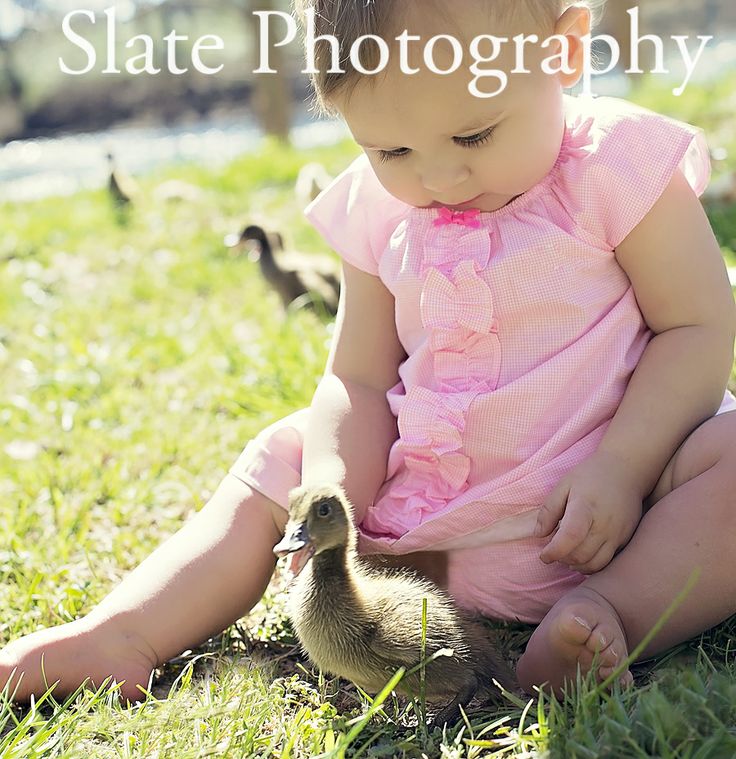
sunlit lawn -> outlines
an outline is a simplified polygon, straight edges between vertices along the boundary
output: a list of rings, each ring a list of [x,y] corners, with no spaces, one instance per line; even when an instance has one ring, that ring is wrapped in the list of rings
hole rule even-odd
[[[79,617],[206,501],[249,438],[275,419],[308,404],[326,360],[330,327],[305,311],[283,317],[277,297],[266,289],[252,263],[228,252],[221,239],[250,221],[283,231],[290,246],[324,252],[324,244],[303,219],[292,188],[300,165],[319,159],[334,175],[358,152],[348,143],[335,148],[300,153],[267,143],[257,156],[243,157],[224,169],[177,167],[143,179],[144,199],[135,206],[126,225],[118,223],[104,191],[0,208],[0,368],[0,645],[22,634]],[[263,603],[237,625],[159,670],[147,704],[124,711],[107,695],[82,692],[62,707],[47,701],[33,709],[0,705],[0,757],[157,757],[244,756],[312,757],[324,751],[327,755],[475,757],[501,752],[526,757],[547,751],[563,757],[730,757],[736,755],[736,674],[733,655],[734,619],[652,663],[635,668],[639,689],[606,697],[588,687],[565,705],[530,700],[471,714],[468,722],[442,734],[417,725],[417,708],[389,697],[370,719],[358,720],[370,704],[347,682],[320,679],[297,655],[283,612],[282,580],[277,576]],[[727,128],[733,107],[734,79],[718,91],[690,88],[681,100],[645,91],[639,100],[708,128],[712,144],[731,151],[724,164],[736,169],[736,142]],[[154,186],[172,176],[196,184],[205,192],[200,203],[154,201]],[[730,265],[736,264],[736,208],[710,209],[710,217]],[[529,626],[501,626],[509,657],[518,657],[532,630]]]

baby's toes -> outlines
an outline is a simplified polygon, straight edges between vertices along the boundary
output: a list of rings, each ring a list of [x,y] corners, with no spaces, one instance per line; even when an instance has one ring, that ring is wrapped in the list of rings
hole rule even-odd
[[[626,651],[626,645],[622,638],[619,630],[617,630],[609,624],[604,623],[600,623],[594,627],[586,642],[586,648],[593,656],[597,653],[598,657],[598,661],[601,667],[616,667],[621,661],[621,653]]]
[[[586,647],[587,643],[593,631],[593,625],[586,619],[578,614],[565,610],[568,613],[563,613],[559,615],[556,621],[557,632],[560,639],[566,644],[577,647]]]
[[[621,663],[626,654],[627,648],[622,632],[615,619],[600,613],[601,609],[594,606],[586,606],[576,604],[559,615],[557,621],[558,629],[561,637],[569,646],[578,645],[577,660],[583,672],[589,671],[596,662],[600,676],[600,668],[607,668],[611,671]]]
[[[619,683],[624,688],[630,687],[635,683],[631,671],[627,669],[627,670],[619,675]],[[598,671],[598,678],[601,682],[607,679],[615,671],[616,667],[601,667]]]

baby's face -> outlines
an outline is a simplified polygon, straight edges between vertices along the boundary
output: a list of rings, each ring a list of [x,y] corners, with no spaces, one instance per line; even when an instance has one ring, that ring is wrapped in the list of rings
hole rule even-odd
[[[423,42],[411,44],[408,65],[421,71],[411,76],[392,66],[369,82],[359,82],[349,99],[335,102],[357,142],[362,146],[382,186],[395,197],[412,206],[422,207],[443,205],[459,209],[476,208],[493,212],[538,183],[552,169],[558,156],[564,129],[563,86],[571,86],[568,79],[542,72],[539,63],[556,52],[558,43],[542,50],[538,44],[526,46],[524,66],[532,73],[510,74],[516,63],[512,44],[492,63],[481,64],[482,68],[504,70],[508,75],[508,84],[501,94],[485,99],[474,96],[467,89],[473,76],[469,71],[470,57],[451,75],[436,75],[423,64],[421,50],[426,40],[437,33],[450,33],[414,19],[407,23],[408,33],[421,35]],[[537,33],[542,41],[559,29],[542,30],[529,19],[521,19],[492,30],[493,34],[511,39],[518,33]],[[480,33],[490,33],[480,17],[474,19],[470,13],[460,26],[468,41]],[[450,48],[445,44],[435,46],[435,60],[441,68],[451,68]],[[480,90],[493,91],[498,87],[498,79],[489,79],[479,84]],[[484,54],[490,47],[480,47]]]

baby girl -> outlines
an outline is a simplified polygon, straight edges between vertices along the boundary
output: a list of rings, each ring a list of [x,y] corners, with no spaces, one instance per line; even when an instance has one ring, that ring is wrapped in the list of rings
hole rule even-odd
[[[581,670],[602,681],[622,664],[698,569],[696,585],[642,652],[645,658],[698,634],[736,612],[736,576],[724,558],[736,551],[736,399],[725,390],[733,362],[736,310],[720,251],[698,199],[709,178],[708,151],[701,130],[614,98],[572,97],[564,92],[581,78],[592,13],[586,4],[552,0],[375,0],[306,0],[301,12],[314,7],[318,34],[334,34],[345,51],[364,33],[392,40],[405,29],[424,40],[446,33],[466,42],[483,32],[511,39],[518,34],[559,35],[548,48],[526,47],[526,73],[515,73],[514,48],[505,49],[493,66],[508,73],[508,85],[495,98],[478,98],[468,90],[469,64],[439,76],[410,51],[411,76],[394,62],[376,76],[360,75],[343,54],[342,73],[330,71],[327,41],[319,50],[314,86],[322,109],[342,116],[363,152],[304,212],[343,259],[343,289],[329,359],[310,406],[274,423],[249,443],[206,506],[82,619],[15,640],[0,651],[0,688],[10,679],[18,700],[46,691],[40,664],[59,695],[73,690],[87,677],[98,686],[111,674],[128,700],[141,699],[153,668],[239,619],[259,600],[274,570],[273,550],[286,523],[289,490],[300,484],[340,482],[355,505],[362,554],[388,555],[390,563],[418,568],[443,585],[462,607],[493,617],[537,624],[516,671],[525,690],[544,685],[556,693]],[[434,57],[439,68],[450,68],[453,51],[437,44]],[[549,74],[540,63],[566,53],[568,66]]]

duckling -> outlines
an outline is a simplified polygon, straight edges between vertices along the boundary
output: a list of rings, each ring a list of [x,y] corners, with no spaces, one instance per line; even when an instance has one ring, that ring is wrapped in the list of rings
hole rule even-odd
[[[298,175],[295,187],[295,191],[299,204],[304,207],[317,197],[333,180],[322,164],[315,162],[310,162],[301,168]]]
[[[495,691],[492,678],[518,693],[514,676],[493,645],[483,624],[457,608],[443,590],[410,570],[370,567],[356,552],[357,539],[352,507],[340,485],[330,484],[292,489],[289,498],[289,518],[284,537],[273,549],[278,557],[294,553],[293,566],[298,574],[290,590],[289,613],[301,645],[313,663],[323,670],[349,679],[369,693],[379,692],[400,666],[407,669],[396,690],[414,697],[420,690],[420,671],[409,672],[420,663],[422,631],[422,599],[427,598],[426,657],[447,650],[425,665],[425,694],[428,702],[452,700],[435,716],[434,724],[451,723],[459,717],[461,705],[465,705],[478,693],[488,698]]]
[[[274,248],[283,250],[283,237],[277,232],[266,232],[261,226],[249,225],[244,228],[237,240],[234,235],[225,238],[225,244],[232,248],[240,246],[251,240],[255,245],[260,269],[264,278],[276,291],[281,298],[285,309],[296,306],[304,305],[316,311],[322,306],[331,317],[336,315],[339,301],[340,281],[336,274],[337,268],[333,261],[320,257],[293,254],[280,254],[278,262],[274,254]]]
[[[109,167],[108,190],[111,197],[116,207],[121,208],[129,206],[132,202],[133,198],[137,193],[138,189],[137,185],[133,179],[120,170],[112,153],[108,151],[107,156]]]

